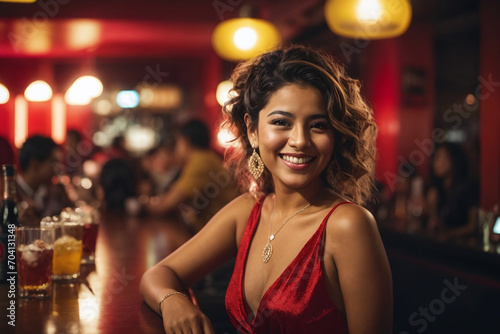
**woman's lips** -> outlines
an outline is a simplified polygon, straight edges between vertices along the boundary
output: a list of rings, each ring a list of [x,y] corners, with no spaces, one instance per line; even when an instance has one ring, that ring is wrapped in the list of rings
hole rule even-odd
[[[279,155],[279,156],[285,165],[292,169],[297,170],[302,170],[307,168],[315,158],[310,156],[287,155],[282,154]]]

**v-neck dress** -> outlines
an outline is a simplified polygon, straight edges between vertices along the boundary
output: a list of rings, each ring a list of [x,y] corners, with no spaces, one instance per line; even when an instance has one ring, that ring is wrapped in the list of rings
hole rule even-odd
[[[251,241],[259,221],[263,202],[263,199],[256,203],[251,213],[241,241],[236,260],[233,274],[226,293],[225,302],[229,318],[240,333],[290,333],[341,334],[348,333],[347,323],[345,319],[329,296],[327,289],[322,261],[324,234],[326,223],[329,217],[338,206],[350,202],[344,202],[337,205],[328,213],[316,231],[306,243],[295,258],[264,294],[253,319],[246,312],[243,283],[245,266]]]

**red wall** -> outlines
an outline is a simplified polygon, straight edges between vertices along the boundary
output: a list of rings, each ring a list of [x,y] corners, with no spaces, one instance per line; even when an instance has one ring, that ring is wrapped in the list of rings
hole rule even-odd
[[[28,102],[28,137],[36,134],[38,135],[51,136],[51,101],[47,101],[45,102]]]
[[[499,60],[500,50],[500,36],[498,33],[500,30],[500,2],[493,0],[483,0],[481,3],[481,43],[480,76],[483,80],[480,79],[481,86],[479,92],[480,108],[480,147],[481,151],[480,156],[481,207],[490,211],[494,204],[500,204],[500,92],[500,64]],[[481,81],[491,82],[489,85],[481,84]]]
[[[424,94],[417,97],[413,96],[405,97],[403,92],[401,104],[399,109],[400,131],[398,150],[401,156],[398,164],[405,160],[409,161],[416,169],[417,173],[427,179],[429,176],[429,168],[431,152],[435,144],[432,134],[434,127],[435,76],[434,55],[434,32],[430,24],[413,24],[409,30],[399,39],[400,57],[400,62],[401,70],[413,68],[423,70],[425,74]]]
[[[385,39],[387,40],[372,41],[367,48],[367,58],[369,62],[367,66],[364,81],[367,98],[370,102],[373,108],[375,118],[379,128],[379,133],[377,139],[378,156],[376,174],[377,179],[392,191],[394,178],[397,172],[397,167],[398,143],[400,132],[399,120],[400,88],[400,73],[398,43],[397,39]]]

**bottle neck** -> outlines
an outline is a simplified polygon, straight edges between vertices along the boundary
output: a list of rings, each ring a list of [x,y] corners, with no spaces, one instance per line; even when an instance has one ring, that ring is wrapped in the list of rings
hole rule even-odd
[[[13,176],[4,176],[4,184],[3,199],[6,200],[16,201],[16,185],[15,180]]]

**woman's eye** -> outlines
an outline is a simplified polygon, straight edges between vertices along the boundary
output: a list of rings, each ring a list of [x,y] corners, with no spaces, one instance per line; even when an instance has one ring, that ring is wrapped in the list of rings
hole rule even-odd
[[[281,126],[289,126],[289,122],[286,121],[281,119],[277,119],[272,121],[271,122],[272,125]]]
[[[328,125],[326,123],[322,122],[316,122],[318,123],[313,123],[311,126],[311,128],[316,129],[322,130],[326,130],[328,129]]]

